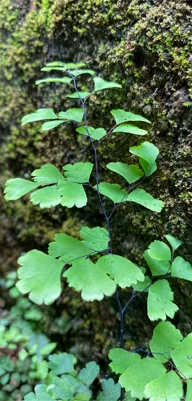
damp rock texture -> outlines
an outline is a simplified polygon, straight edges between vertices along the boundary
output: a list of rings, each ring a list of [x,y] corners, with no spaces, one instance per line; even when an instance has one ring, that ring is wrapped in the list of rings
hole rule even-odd
[[[113,232],[114,250],[143,265],[142,253],[151,240],[162,239],[165,233],[169,233],[184,241],[182,255],[190,261],[191,257],[192,226],[191,205],[191,180],[192,164],[191,160],[192,128],[192,23],[192,10],[190,1],[144,0],[67,0],[18,1],[2,0],[0,6],[0,32],[1,37],[0,54],[0,89],[2,94],[0,102],[1,182],[2,189],[6,179],[13,177],[29,177],[32,170],[39,167],[44,163],[52,163],[60,167],[66,163],[87,159],[92,160],[91,150],[75,132],[75,127],[57,129],[43,134],[38,123],[27,125],[21,129],[20,122],[22,116],[40,107],[52,107],[58,110],[69,106],[60,85],[36,87],[35,80],[44,76],[39,70],[46,62],[55,60],[70,61],[83,61],[105,79],[117,81],[123,85],[123,90],[107,91],[92,100],[88,117],[89,123],[95,127],[109,127],[113,123],[109,113],[112,108],[121,108],[144,115],[152,121],[147,138],[159,147],[158,170],[142,187],[165,202],[165,208],[161,214],[153,213],[136,205],[123,207],[117,211],[113,221]],[[95,198],[91,195],[89,205],[80,211],[68,210],[58,207],[51,210],[43,210],[31,205],[27,197],[20,201],[6,203],[0,197],[1,219],[1,272],[16,268],[16,257],[23,251],[36,248],[46,251],[48,242],[53,239],[55,233],[63,230],[72,235],[77,235],[77,228],[88,221],[90,225],[102,224],[103,218],[100,212]],[[110,181],[122,183],[110,172],[105,171],[105,164],[110,161],[133,162],[128,150],[131,145],[139,143],[139,139],[134,136],[123,134],[118,136],[113,136],[104,142],[100,150],[100,175]],[[184,298],[188,298],[187,308],[183,309],[180,318],[186,329],[190,326],[191,289],[188,284],[176,282],[178,305],[185,305]],[[147,332],[147,323],[143,321],[141,315],[140,330],[144,339]],[[134,312],[131,316],[133,326]]]

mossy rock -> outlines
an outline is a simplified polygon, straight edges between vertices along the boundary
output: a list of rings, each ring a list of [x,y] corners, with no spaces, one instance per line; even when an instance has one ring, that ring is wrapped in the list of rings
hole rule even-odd
[[[191,163],[190,154],[192,121],[191,104],[191,85],[192,81],[191,68],[191,7],[186,0],[173,1],[135,0],[130,1],[76,0],[51,0],[37,1],[35,7],[29,7],[29,2],[22,1],[14,2],[3,0],[0,6],[1,45],[0,84],[2,95],[0,106],[1,110],[0,137],[1,144],[2,186],[7,178],[17,176],[28,177],[33,169],[48,161],[60,167],[66,163],[80,160],[85,149],[85,142],[78,138],[75,132],[75,127],[57,129],[43,135],[38,124],[28,125],[21,129],[20,122],[22,116],[40,107],[67,107],[69,102],[65,100],[61,86],[52,84],[41,88],[35,86],[35,80],[41,77],[40,68],[48,61],[59,59],[69,61],[84,61],[106,79],[113,79],[123,84],[122,91],[108,91],[94,99],[93,106],[89,113],[89,122],[95,126],[111,127],[110,109],[119,107],[144,115],[150,119],[152,123],[147,139],[152,141],[160,148],[159,167],[153,178],[149,178],[144,188],[165,202],[165,208],[161,214],[154,214],[138,206],[124,207],[118,210],[113,222],[113,233],[114,249],[142,264],[142,253],[152,239],[160,239],[168,232],[184,241],[183,254],[189,261],[191,257],[191,212],[190,203]],[[83,224],[89,221],[93,224],[102,223],[102,216],[96,205],[94,210],[91,203],[81,211],[71,211],[60,208],[42,211],[37,207],[31,206],[27,198],[17,202],[4,203],[1,198],[2,218],[2,226],[1,243],[3,251],[1,258],[4,271],[10,268],[18,253],[36,247],[46,251],[47,244],[53,237],[55,233],[66,229],[69,234],[76,235],[76,223],[80,220]],[[101,176],[103,175],[106,162],[117,160],[127,162],[129,157],[128,149],[131,144],[139,142],[135,138],[122,135],[106,141],[100,151]],[[182,304],[184,295],[189,293],[189,288],[185,284],[177,284]],[[190,310],[181,313],[181,322],[190,317]],[[148,322],[143,322],[141,332],[148,333]],[[110,180],[114,177],[109,171],[105,176]],[[87,157],[90,161],[92,157],[88,146]],[[11,258],[10,248],[15,249]]]

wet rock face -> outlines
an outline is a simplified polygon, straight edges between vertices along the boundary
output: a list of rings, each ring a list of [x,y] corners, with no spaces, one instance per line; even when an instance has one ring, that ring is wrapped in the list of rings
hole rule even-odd
[[[85,151],[85,143],[80,143],[73,127],[69,129],[63,128],[42,135],[38,124],[31,124],[21,129],[20,120],[23,115],[41,107],[53,107],[57,110],[68,106],[61,87],[53,85],[40,88],[35,86],[34,80],[41,77],[40,68],[45,62],[59,59],[69,61],[84,61],[106,79],[113,79],[123,84],[123,91],[109,91],[95,98],[89,113],[89,123],[96,127],[100,126],[109,127],[112,122],[109,111],[113,108],[122,108],[145,115],[152,123],[147,139],[152,141],[161,149],[158,161],[159,168],[155,175],[145,184],[144,188],[165,202],[165,208],[161,215],[150,212],[135,205],[118,212],[114,218],[113,227],[113,238],[115,251],[136,260],[143,265],[142,252],[152,239],[162,238],[165,233],[171,233],[184,241],[183,256],[191,259],[191,141],[192,116],[191,109],[191,9],[189,1],[132,0],[128,1],[78,0],[58,0],[36,1],[36,10],[29,11],[30,2],[20,1],[16,4],[12,1],[3,0],[0,6],[2,43],[0,47],[1,65],[0,85],[2,94],[0,106],[1,125],[0,130],[2,168],[4,172],[2,183],[8,178],[15,176],[22,177],[48,161],[59,166],[79,160],[86,154],[91,161],[89,150]],[[84,210],[75,213],[58,208],[41,212],[38,207],[33,207],[26,199],[18,202],[5,204],[1,200],[3,227],[1,242],[3,253],[3,270],[10,268],[10,257],[6,258],[10,244],[14,244],[15,249],[26,250],[36,247],[46,251],[47,244],[59,230],[65,229],[70,235],[76,235],[77,221],[90,222],[94,224],[102,223],[102,217],[97,207],[93,208],[90,202]],[[136,137],[123,135],[105,142],[100,151],[101,174],[103,178],[106,162],[113,161],[131,162],[127,148],[140,141]],[[183,321],[188,321],[190,314],[187,310],[182,317]],[[181,293],[178,285],[178,292],[181,296],[181,305],[185,291],[184,284]],[[107,172],[105,178],[116,179],[111,173]],[[11,258],[11,267],[17,264]],[[145,321],[141,331],[145,333]],[[190,294],[187,286],[185,294]]]

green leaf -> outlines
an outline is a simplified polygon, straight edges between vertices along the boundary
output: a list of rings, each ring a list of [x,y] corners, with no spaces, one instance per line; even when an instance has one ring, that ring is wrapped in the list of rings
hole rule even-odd
[[[144,281],[144,276],[142,272],[138,267],[138,266],[134,264],[129,260],[125,258],[118,255],[111,254],[103,256],[97,260],[97,265],[101,270],[109,275],[115,282],[118,285],[122,288],[125,288],[137,283],[137,281]]]
[[[174,325],[170,322],[166,321],[167,322],[160,322],[155,328],[153,332],[153,336],[150,345],[151,352],[152,352],[154,357],[159,360],[163,363],[166,363],[170,358],[170,354],[178,345],[183,338],[182,334],[181,334],[180,330],[176,329]]]
[[[117,383],[115,384],[113,379],[109,378],[111,379],[106,379],[102,380],[102,387],[103,391],[99,394],[96,400],[99,401],[116,401],[120,398],[121,392],[121,388],[119,384],[120,383]]]
[[[69,287],[73,287],[77,291],[82,291],[81,296],[86,301],[102,300],[104,296],[111,296],[115,291],[116,287],[114,282],[96,265],[89,260],[83,260],[74,264],[65,272],[63,276],[66,277],[69,285]]]
[[[45,65],[48,67],[54,66],[58,67],[56,66],[60,67],[59,66],[61,67],[62,65],[64,67],[66,64],[64,62],[58,61],[51,61],[53,62],[49,62]]]
[[[81,108],[71,108],[63,112],[63,111],[58,113],[58,117],[62,119],[71,121],[80,122],[82,121],[84,114],[84,110]]]
[[[79,380],[83,383],[88,387],[92,386],[91,385],[94,381],[98,375],[100,370],[99,365],[95,362],[93,361],[86,364],[86,368],[82,369],[79,374],[78,376]]]
[[[191,264],[181,257],[179,256],[174,259],[171,269],[171,276],[183,279],[190,281],[192,281],[192,268]]]
[[[187,383],[187,391],[185,401],[191,401],[192,399],[192,381],[190,380],[188,380]]]
[[[58,261],[51,256],[45,254],[37,250],[33,250],[28,252],[23,256],[18,259],[18,264],[22,266],[19,268],[18,273],[19,280],[16,285],[19,290],[22,294],[30,293],[29,297],[34,303],[39,304],[45,303],[46,305],[50,304],[56,300],[59,296],[61,292],[61,286],[60,277],[63,266],[63,262]]]
[[[144,254],[144,258],[148,265],[150,269],[153,276],[159,276],[164,275],[168,273],[170,267],[170,263],[167,261],[160,261],[156,259],[151,258],[148,251],[145,251]]]
[[[141,145],[131,147],[129,150],[131,153],[141,158],[151,165],[153,165],[159,153],[159,151],[157,147],[154,144],[147,141],[144,142],[140,144]]]
[[[66,373],[72,373],[74,370],[74,357],[72,354],[64,353],[60,353],[58,354],[54,354],[49,356],[49,361],[48,365],[50,370],[53,375],[60,375]]]
[[[186,378],[192,378],[192,333],[191,333],[186,337],[185,337],[181,343],[176,347],[174,351],[171,352],[171,356],[173,360],[174,363],[181,374]]]
[[[121,85],[117,83],[112,81],[110,82],[106,81],[103,79],[99,77],[96,77],[92,80],[94,80],[95,87],[94,88],[94,92],[106,89],[113,88],[122,88],[122,86]]]
[[[154,259],[162,261],[171,261],[171,253],[170,249],[164,242],[156,240],[149,245],[148,252],[149,256]]]
[[[92,76],[95,75],[95,71],[90,69],[76,69],[78,70],[73,70],[69,72],[75,77],[79,76],[83,74],[88,74]]]
[[[142,189],[138,189],[140,188],[136,189],[129,194],[125,200],[128,201],[130,201],[141,205],[150,210],[154,211],[158,213],[161,212],[162,208],[164,207],[164,203],[160,200],[153,198],[154,197]]]
[[[32,393],[32,392],[28,394],[24,397],[24,401],[51,401],[54,399],[47,393],[46,392],[46,386],[44,385],[37,385],[35,388],[35,393]]]
[[[72,81],[72,78],[66,77],[61,78],[59,77],[49,77],[35,81],[35,84],[38,85],[44,83],[53,83],[57,82],[64,83],[68,84],[69,83]]]
[[[44,131],[47,131],[53,129],[58,126],[64,123],[63,121],[59,120],[52,120],[54,121],[49,121],[44,123],[41,128],[43,132]]]
[[[4,192],[6,201],[12,200],[16,200],[18,199],[29,192],[37,188],[39,185],[38,183],[34,183],[30,181],[24,179],[18,178],[14,178],[16,179],[10,179],[6,181]]]
[[[146,176],[150,176],[151,175],[157,170],[157,166],[156,162],[155,162],[151,164],[150,164],[145,160],[141,158],[139,158],[139,162],[144,171]]]
[[[168,234],[166,235],[165,236],[165,237],[171,246],[173,250],[174,251],[179,248],[182,243],[183,242],[173,236],[169,234]]]
[[[145,387],[149,383],[153,380],[157,378],[162,376],[166,371],[164,367],[160,362],[153,358],[146,357],[138,362],[130,366],[120,377],[119,381],[120,385],[126,389],[126,391],[131,391],[131,396],[140,399],[138,400],[143,400]]]
[[[34,181],[39,184],[42,185],[47,185],[56,183],[64,181],[64,177],[63,176],[55,166],[51,164],[45,164],[39,169],[34,170],[31,175],[34,177]]]
[[[54,377],[53,382],[54,386],[52,389],[53,394],[54,398],[57,397],[56,399],[63,400],[67,401],[72,400],[74,392],[73,390],[74,390],[70,383],[69,383],[65,377],[60,378],[58,377]]]
[[[56,348],[57,344],[58,343],[51,342],[49,343],[43,347],[41,348],[40,352],[42,356],[46,356],[48,355]]]
[[[113,171],[124,177],[126,181],[130,184],[133,183],[138,180],[144,175],[141,169],[140,169],[135,165],[128,165],[124,163],[118,162],[110,162],[112,163],[108,163],[106,166],[108,169]]]
[[[84,189],[82,185],[75,183],[69,181],[69,182],[66,181],[61,184],[60,182],[58,190],[59,193],[62,197],[61,202],[60,202],[62,206],[67,206],[65,207],[71,208],[75,205],[78,209],[84,207],[87,203],[87,197]]]
[[[124,399],[124,401],[136,401],[136,398],[131,396],[130,393],[125,392]]]
[[[149,288],[148,293],[148,313],[149,319],[153,321],[156,320],[160,319],[162,320],[166,320],[166,315],[172,318],[174,317],[175,313],[178,309],[177,305],[176,305],[172,302],[173,300],[173,293],[167,280],[159,280],[156,282]]]
[[[121,374],[128,368],[135,363],[136,363],[141,359],[138,353],[129,352],[123,349],[119,348],[113,348],[115,349],[111,349],[108,355],[109,359],[113,361],[108,365],[111,367],[112,371],[116,373],[117,374]]]
[[[87,247],[92,250],[95,250],[99,252],[102,251],[106,250],[108,247],[109,238],[107,230],[103,229],[105,228],[98,227],[90,228],[86,226],[85,226],[81,228],[80,233],[81,238],[83,238],[83,239],[82,243]]]
[[[51,256],[55,257],[64,262],[67,263],[75,259],[76,258],[84,257],[84,258],[90,254],[90,249],[85,246],[82,241],[80,241],[66,234],[62,233],[60,234],[55,234],[54,242],[50,242],[48,251]]]
[[[106,131],[104,128],[99,128],[95,129],[95,128],[89,126],[88,128],[89,134],[88,133],[86,127],[80,127],[75,130],[80,134],[87,136],[91,135],[90,136],[91,138],[95,140],[99,140],[106,135],[107,132]]]
[[[83,62],[79,62],[75,63],[72,62],[64,64],[66,65],[68,69],[72,69],[85,67],[87,65]]]
[[[173,371],[171,371],[154,380],[147,384],[146,388],[144,393],[146,398],[149,398],[149,401],[180,401],[183,396],[183,390],[182,383],[180,379],[177,374]]]
[[[59,118],[57,116],[51,108],[42,108],[44,109],[39,109],[34,112],[24,116],[21,121],[22,126],[28,123],[33,122],[45,120],[54,120]]]
[[[85,183],[89,182],[90,176],[93,168],[93,164],[89,162],[78,162],[74,164],[68,164],[62,167],[65,172],[66,173],[64,173],[67,180],[70,181],[80,183]]]
[[[72,69],[84,67],[86,65],[83,63],[71,63],[55,62],[51,62],[47,64],[45,64],[47,65],[40,70],[43,71],[50,71],[55,70],[64,71],[64,72]],[[72,72],[74,71],[69,71]]]
[[[148,132],[145,130],[133,125],[124,123],[119,125],[113,130],[113,132],[122,133],[127,133],[137,135],[146,135]]]
[[[71,93],[66,95],[67,98],[76,99],[85,99],[91,95],[91,93],[89,92],[78,91],[78,94],[77,92]]]
[[[139,281],[135,284],[134,284],[131,286],[135,289],[134,290],[139,292],[148,291],[148,289],[151,284],[152,283],[150,278],[147,276],[145,276],[146,270],[145,268],[141,267],[141,271],[143,272],[144,276],[144,280],[143,282],[139,282]]]
[[[48,365],[46,361],[44,360],[40,362],[39,361],[37,371],[38,377],[39,379],[44,380],[47,378],[48,374]]]
[[[114,109],[116,110],[112,110],[111,113],[114,117],[117,125],[118,124],[119,124],[131,121],[136,122],[134,121],[145,122],[151,124],[149,120],[144,117],[141,116],[133,113],[132,112],[128,112],[121,109]]]
[[[127,191],[121,188],[119,184],[112,184],[105,182],[101,182],[99,185],[99,192],[110,199],[115,203],[121,203],[121,202],[126,200],[128,195]],[[95,184],[94,188],[97,189],[97,187]]]
[[[73,401],[89,401],[91,397],[91,394],[89,395],[85,393],[78,393],[74,396]]]
[[[50,186],[48,187],[42,188],[34,192],[30,195],[30,199],[31,201],[34,205],[38,205],[42,208],[46,208],[53,207],[61,203],[61,197],[58,190],[57,189],[56,185],[52,186]]]

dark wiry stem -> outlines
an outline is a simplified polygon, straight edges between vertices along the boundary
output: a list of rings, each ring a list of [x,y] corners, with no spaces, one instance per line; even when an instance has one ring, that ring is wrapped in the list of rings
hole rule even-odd
[[[85,105],[85,101],[82,99],[78,90],[75,77],[71,74],[70,75],[73,80],[74,87],[79,97],[80,102],[82,107],[84,111],[84,120],[85,128],[89,137],[90,142],[93,149],[95,166],[96,191],[98,196],[101,208],[106,222],[108,234],[109,241],[108,248],[108,254],[112,254],[113,250],[112,249],[112,243],[111,234],[110,219],[112,215],[108,216],[99,190],[99,173],[98,160],[97,147],[96,147],[92,138],[89,131],[87,115],[87,110]],[[124,348],[124,316],[119,296],[118,289],[116,289],[115,297],[116,297],[118,307],[120,316],[120,342],[121,348]],[[110,129],[109,133],[113,131],[111,130]]]

